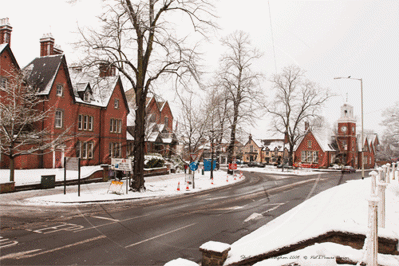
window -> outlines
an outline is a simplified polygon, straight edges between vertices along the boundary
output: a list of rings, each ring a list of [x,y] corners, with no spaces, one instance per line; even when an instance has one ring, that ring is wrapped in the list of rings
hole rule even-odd
[[[84,117],[84,121],[83,126],[84,130],[87,130],[88,122],[88,117],[86,114]]]
[[[112,131],[116,133],[118,131],[117,126],[117,120],[115,119],[113,120],[114,126],[113,127],[114,131]]]
[[[117,158],[121,157],[122,152],[121,151],[121,143],[109,143],[109,157],[112,158]]]
[[[306,161],[306,151],[301,151],[301,161],[304,162]]]
[[[253,150],[253,145],[250,145],[250,151],[252,154]]]
[[[118,133],[121,133],[122,131],[122,120],[119,120],[119,128]]]
[[[94,144],[93,142],[88,142],[87,145],[88,146],[87,149],[87,158],[91,159],[93,158],[93,154]]]
[[[313,158],[312,162],[317,163],[318,161],[318,151],[313,151]]]
[[[164,118],[165,122],[165,127],[168,127],[168,117],[166,117]]]
[[[86,91],[83,96],[83,100],[87,102],[91,101],[90,100],[90,95],[89,91]]]
[[[312,152],[308,151],[306,153],[307,158],[306,161],[307,162],[311,163],[312,161]]]
[[[85,143],[87,142],[83,143],[82,148],[82,155],[81,153],[82,157],[83,158],[87,158],[87,143]]]
[[[88,130],[93,131],[94,117],[90,116],[89,117],[88,126]]]
[[[5,88],[9,87],[8,86],[8,79],[4,77],[1,77],[0,75],[0,87]]]
[[[110,132],[113,132],[113,125],[114,121],[113,123],[114,119],[111,119],[110,122]]]
[[[77,158],[81,158],[81,142],[79,141],[77,141],[75,145],[76,155]]]
[[[63,96],[63,85],[62,84],[58,84],[56,88],[56,96]]]
[[[63,126],[63,111],[61,110],[56,110],[55,117],[55,127],[58,128],[62,128]]]
[[[308,140],[308,148],[312,148],[312,141],[310,140]]]
[[[83,128],[83,116],[82,115],[78,115],[78,130],[82,130]]]
[[[114,101],[114,108],[117,109],[119,108],[119,101],[120,100],[116,99]]]

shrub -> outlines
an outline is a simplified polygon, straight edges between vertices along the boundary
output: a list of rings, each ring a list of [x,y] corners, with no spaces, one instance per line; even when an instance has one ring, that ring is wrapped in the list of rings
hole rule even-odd
[[[164,161],[163,159],[157,158],[153,158],[151,159],[145,163],[144,168],[158,168],[163,167],[165,162]]]

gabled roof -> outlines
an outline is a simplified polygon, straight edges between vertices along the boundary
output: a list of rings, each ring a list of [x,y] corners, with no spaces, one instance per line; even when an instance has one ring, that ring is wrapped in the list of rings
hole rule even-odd
[[[331,134],[332,133],[326,130],[314,131],[313,131],[309,129],[297,142],[297,143],[294,148],[295,152],[301,144],[307,134],[312,134],[316,140],[323,152],[334,151],[336,151],[332,143]]]
[[[7,50],[11,57],[11,61],[12,60],[14,64],[17,68],[19,70],[20,68],[11,49],[9,44],[7,43],[3,43],[5,44],[0,44],[0,55],[5,51]]]
[[[90,102],[86,102],[80,101],[83,103],[89,104],[105,108],[108,106],[109,102],[118,82],[120,82],[123,98],[127,108],[129,111],[129,106],[126,97],[125,93],[123,90],[122,84],[119,76],[100,77],[95,73],[91,73],[85,72],[71,68],[70,71],[71,80],[74,88],[74,92],[78,92],[86,90],[89,86],[93,94],[95,100]]]
[[[65,55],[61,54],[62,55],[55,55],[40,57],[36,58],[23,69],[29,83],[37,88],[39,95],[48,95],[54,83],[56,77],[61,67],[64,66],[67,82],[70,86],[71,89],[72,87],[66,62]],[[73,92],[69,92],[73,95]]]

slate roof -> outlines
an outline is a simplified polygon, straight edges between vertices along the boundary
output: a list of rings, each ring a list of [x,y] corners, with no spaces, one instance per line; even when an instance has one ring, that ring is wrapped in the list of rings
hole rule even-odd
[[[64,61],[66,64],[64,55],[55,55],[51,56],[40,57],[36,58],[23,69],[27,78],[28,82],[34,86],[37,87],[39,95],[48,95],[52,87],[57,73],[58,73],[59,69]]]

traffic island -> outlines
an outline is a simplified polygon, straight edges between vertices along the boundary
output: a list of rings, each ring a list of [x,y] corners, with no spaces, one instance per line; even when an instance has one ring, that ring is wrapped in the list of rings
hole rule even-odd
[[[5,193],[14,192],[15,190],[15,182],[6,182],[8,183],[4,183],[0,184],[0,194]]]

